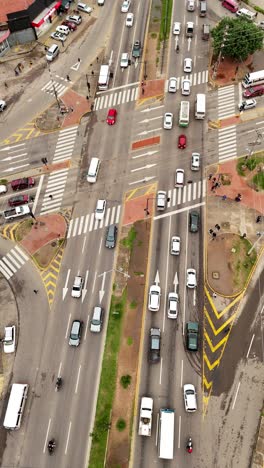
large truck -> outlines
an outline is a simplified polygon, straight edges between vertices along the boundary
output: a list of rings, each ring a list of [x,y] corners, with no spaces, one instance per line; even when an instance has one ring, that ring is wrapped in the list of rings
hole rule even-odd
[[[142,397],[141,401],[140,414],[139,425],[139,429],[138,431],[139,435],[148,436],[152,435],[151,434],[152,421],[153,405],[153,399],[149,397]]]
[[[12,219],[30,214],[30,207],[27,205],[21,205],[14,208],[4,211],[4,218],[7,220],[12,220]]]

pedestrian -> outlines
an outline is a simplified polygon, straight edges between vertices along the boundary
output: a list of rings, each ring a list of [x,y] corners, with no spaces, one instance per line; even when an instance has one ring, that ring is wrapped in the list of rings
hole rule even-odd
[[[39,290],[35,289],[32,291],[36,294],[39,292],[37,291]]]
[[[211,192],[212,191],[215,189],[215,185],[213,184],[211,188]]]
[[[50,200],[54,199],[53,198],[53,195],[51,193],[49,196]]]
[[[215,188],[219,188],[220,186],[219,182],[216,182],[215,184]]]
[[[94,75],[94,71],[92,69],[91,74]]]
[[[86,99],[89,100],[89,95],[88,96],[87,94]]]
[[[230,331],[230,327],[228,325],[224,330],[225,333],[228,333]]]
[[[237,196],[236,198],[235,196],[235,201],[238,202],[242,201],[241,200],[241,198]]]
[[[215,227],[217,230],[220,230],[220,225],[218,224],[216,224]]]
[[[91,111],[95,110],[94,109],[94,104],[91,104]]]
[[[216,178],[215,176],[212,180],[213,184],[214,182],[215,184]]]
[[[226,195],[223,195],[222,198],[223,201],[225,201],[227,197]]]
[[[79,64],[81,61],[81,59],[79,57],[78,60]]]
[[[187,183],[190,184],[192,183],[192,180],[188,180]]]
[[[69,75],[66,75],[66,77],[67,81],[71,81]]]
[[[216,298],[217,296],[218,295],[214,292],[212,295],[213,298]]]
[[[143,96],[145,91],[144,88],[142,88],[142,94]]]
[[[261,221],[261,217],[259,214],[256,219],[256,223],[259,223]]]
[[[8,85],[5,81],[4,85],[7,90],[8,86]]]
[[[142,80],[141,85],[143,88],[144,85],[144,81]]]
[[[99,59],[100,58],[96,57],[96,58],[98,64]]]
[[[216,234],[214,231],[212,235],[213,237],[215,239],[217,234]]]
[[[242,238],[246,238],[246,233],[243,233]]]
[[[209,174],[208,179],[209,180],[211,180],[213,174]]]
[[[213,229],[209,229],[209,234],[212,234],[214,232]]]
[[[72,107],[70,107],[70,111],[73,112],[74,108]]]

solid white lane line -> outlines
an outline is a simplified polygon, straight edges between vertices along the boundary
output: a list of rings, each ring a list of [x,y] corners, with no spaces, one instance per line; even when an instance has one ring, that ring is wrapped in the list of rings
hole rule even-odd
[[[71,312],[69,315],[68,322],[66,330],[65,339],[69,338],[68,337],[69,330],[71,317]]]
[[[88,315],[86,323],[85,332],[84,339],[85,341],[87,337],[87,333],[89,324],[89,315]]]
[[[161,386],[162,372],[162,368],[163,360],[161,356],[160,367],[160,372],[159,383]]]
[[[93,283],[92,292],[93,293],[94,292],[95,284],[97,277],[97,272],[96,270]]]
[[[234,401],[232,407],[232,411],[234,409],[236,402],[236,401],[238,394],[241,382],[239,382],[237,388],[235,395]]]
[[[250,353],[251,348],[254,340],[255,334],[252,335],[254,336],[252,336],[250,344],[248,350],[246,357],[247,359]]]
[[[79,367],[77,378],[75,389],[75,394],[77,394],[79,382],[80,377],[81,365]]]
[[[43,182],[44,178],[44,175],[41,175],[38,186],[34,201],[32,209],[32,213],[34,214],[35,212],[39,197]]]
[[[65,454],[67,454],[68,445],[70,436],[71,428],[71,423],[72,425],[71,421],[70,421],[68,433],[66,443],[65,450]]]
[[[87,236],[85,236],[84,239],[82,249],[82,255],[84,253],[85,243],[86,245]]]
[[[181,430],[181,416],[179,416],[179,423],[178,438],[178,448],[180,448],[180,444]]]
[[[44,454],[46,449],[47,443],[49,432],[51,422],[51,418],[50,417],[46,433],[46,434],[43,450],[43,452]]]

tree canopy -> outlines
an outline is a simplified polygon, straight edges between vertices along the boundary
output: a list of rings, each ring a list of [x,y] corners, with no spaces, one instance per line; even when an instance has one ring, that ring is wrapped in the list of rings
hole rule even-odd
[[[251,54],[252,54],[257,50],[261,50],[263,47],[264,32],[254,23],[246,18],[242,16],[238,18],[231,18],[227,17],[222,19],[212,31],[213,45],[215,55],[218,55],[221,49],[224,57],[228,56],[229,57],[236,60],[243,61]]]

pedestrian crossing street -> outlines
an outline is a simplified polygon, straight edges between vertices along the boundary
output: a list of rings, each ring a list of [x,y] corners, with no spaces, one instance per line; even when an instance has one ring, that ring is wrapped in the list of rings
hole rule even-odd
[[[78,126],[73,126],[75,127],[69,127],[65,129],[60,131],[54,154],[53,163],[61,162],[66,160],[71,159],[78,130]]]
[[[168,208],[176,206],[200,199],[206,195],[206,189],[207,183],[206,179],[201,180],[203,181],[193,182],[186,185],[181,188],[174,188],[173,190],[169,190],[167,194],[170,201],[166,203]]]
[[[236,111],[235,104],[235,85],[229,85],[218,89],[218,119],[223,119],[232,116],[234,116]]]
[[[236,129],[237,131],[236,125],[232,125],[218,130],[218,149],[219,161],[223,162],[225,160],[233,159],[237,157],[237,136]]]
[[[110,94],[103,94],[98,97],[95,98],[94,103],[94,109],[97,110],[113,107],[119,105],[137,100],[139,92],[138,84],[138,82],[136,87],[120,89],[119,87],[118,91],[113,92]]]
[[[184,76],[177,77],[177,89],[180,89],[182,84],[182,82],[185,78],[186,79],[190,80],[192,86],[194,86],[206,83],[208,82],[208,70],[203,71],[191,74],[188,74]],[[170,80],[166,80],[165,85],[165,92],[168,92],[168,81]]]
[[[42,215],[50,213],[59,210],[62,202],[68,174],[69,168],[68,168],[53,172],[49,175],[47,185],[43,199],[40,214]]]
[[[0,260],[0,271],[4,277],[8,280],[25,264],[25,262],[29,260],[29,258],[17,244],[13,249],[3,257]]]
[[[95,216],[94,213],[89,214],[73,219],[70,221],[67,235],[67,239],[72,238],[84,234],[88,232],[95,231],[102,228],[112,224],[118,224],[120,219],[121,204],[117,206],[114,206],[107,209],[105,217],[103,220],[95,220]]]

